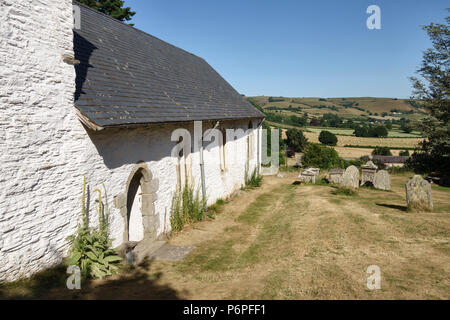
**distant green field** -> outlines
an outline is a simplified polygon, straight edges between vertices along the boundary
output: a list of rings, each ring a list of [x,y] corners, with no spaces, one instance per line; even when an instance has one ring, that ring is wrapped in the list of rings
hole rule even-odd
[[[388,132],[388,137],[408,138],[415,138],[422,137],[420,133],[418,132],[406,133],[399,131],[395,131],[393,130]]]
[[[341,135],[352,136],[354,131],[353,129],[349,129],[333,128],[329,128],[311,127],[307,127],[306,129],[311,132],[319,133],[322,131],[328,131],[336,135]]]

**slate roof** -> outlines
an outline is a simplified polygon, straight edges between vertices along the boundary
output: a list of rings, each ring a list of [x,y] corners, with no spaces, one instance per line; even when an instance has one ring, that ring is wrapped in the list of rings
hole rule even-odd
[[[74,31],[74,44],[75,58],[81,62],[76,67],[76,81],[75,104],[82,118],[86,118],[99,127],[124,126],[155,123],[253,118],[263,118],[264,114],[257,110],[237,92],[203,59],[154,37],[146,33],[74,1],[81,8],[81,29]]]

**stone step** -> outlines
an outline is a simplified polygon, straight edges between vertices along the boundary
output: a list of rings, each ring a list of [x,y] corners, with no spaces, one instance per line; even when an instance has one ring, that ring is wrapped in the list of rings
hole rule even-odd
[[[158,261],[166,261],[175,262],[183,260],[195,247],[181,246],[177,246],[165,244],[165,245],[160,248],[150,256],[150,259]]]
[[[139,242],[132,251],[133,253],[133,264],[140,264],[146,258],[150,258],[152,255],[154,253],[163,246],[164,246],[166,242],[164,241],[148,240],[144,240],[140,242]]]

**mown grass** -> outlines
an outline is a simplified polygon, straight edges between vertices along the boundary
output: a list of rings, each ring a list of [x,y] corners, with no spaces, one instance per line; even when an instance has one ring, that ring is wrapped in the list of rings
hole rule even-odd
[[[179,267],[179,272],[192,272],[192,270],[210,271],[226,271],[232,269],[241,269],[263,261],[267,248],[278,241],[289,240],[291,224],[287,220],[286,213],[281,210],[274,210],[279,202],[293,201],[295,187],[289,185],[285,185],[269,194],[264,194],[260,196],[244,210],[242,214],[238,216],[236,221],[240,224],[232,228],[225,229],[223,235],[209,244],[207,248],[201,248],[187,258]],[[259,232],[249,240],[247,229],[257,227]],[[272,214],[267,218],[268,212]]]
[[[212,219],[214,219],[216,215],[221,213],[223,211],[224,205],[228,203],[227,201],[222,199],[218,199],[215,204],[212,205],[207,208],[207,216]]]

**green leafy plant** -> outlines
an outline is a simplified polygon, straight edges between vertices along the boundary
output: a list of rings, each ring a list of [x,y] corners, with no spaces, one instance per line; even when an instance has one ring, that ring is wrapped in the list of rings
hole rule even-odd
[[[344,167],[344,160],[339,157],[339,155],[335,149],[323,145],[311,143],[306,147],[302,160],[302,164],[306,167],[315,167],[323,169],[340,168]]]
[[[326,178],[323,177],[319,179],[318,180],[316,183],[318,185],[320,185],[325,186],[330,184],[329,180]]]
[[[357,193],[355,190],[348,188],[338,188],[330,192],[334,195],[354,196],[358,194]]]
[[[246,184],[244,188],[242,189],[251,189],[255,188],[260,187],[263,179],[262,175],[259,175],[255,169],[252,174],[249,178],[246,178]]]
[[[80,267],[83,277],[102,278],[113,275],[118,272],[120,268],[119,264],[122,260],[118,255],[115,249],[111,248],[112,244],[108,231],[109,211],[107,203],[106,189],[103,184],[105,190],[106,206],[103,205],[102,198],[102,193],[98,188],[94,192],[98,192],[98,216],[99,222],[98,229],[89,228],[88,223],[88,214],[86,204],[86,179],[84,176],[83,181],[82,204],[82,223],[75,234],[69,237],[68,240],[71,246],[69,252],[68,263],[71,265],[76,265]]]
[[[171,215],[170,219],[172,230],[176,232],[182,230],[185,224],[203,220],[206,206],[206,199],[200,196],[199,190],[194,191],[194,187],[186,181],[185,185],[182,190],[177,190],[172,200]]]

